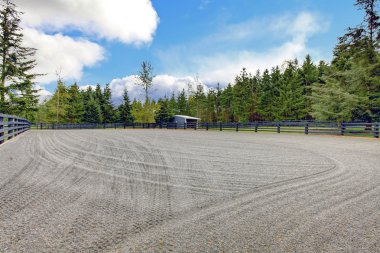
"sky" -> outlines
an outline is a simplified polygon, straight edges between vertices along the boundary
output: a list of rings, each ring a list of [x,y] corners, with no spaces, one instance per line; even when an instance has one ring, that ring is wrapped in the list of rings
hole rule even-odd
[[[360,25],[363,14],[354,6],[355,0],[181,0],[174,1],[157,0],[14,0],[19,10],[23,11],[22,22],[25,45],[38,49],[36,56],[37,62],[36,72],[46,74],[36,80],[42,98],[50,97],[56,87],[58,75],[68,84],[76,83],[83,89],[89,85],[94,86],[99,83],[103,88],[108,82],[112,90],[114,103],[119,103],[124,89],[128,89],[131,98],[144,99],[144,93],[137,83],[136,76],[143,61],[148,61],[153,65],[155,78],[149,96],[156,98],[170,95],[188,87],[188,83],[204,85],[206,91],[220,83],[222,87],[233,81],[235,77],[244,67],[251,73],[278,65],[282,65],[284,61],[296,58],[302,61],[306,55],[310,54],[316,63],[321,60],[329,61],[338,36],[344,35],[346,27]]]

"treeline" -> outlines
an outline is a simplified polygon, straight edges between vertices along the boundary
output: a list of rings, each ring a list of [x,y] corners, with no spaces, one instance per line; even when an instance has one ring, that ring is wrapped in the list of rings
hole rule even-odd
[[[363,86],[352,90],[342,88],[337,84],[335,64],[329,65],[322,61],[318,65],[314,64],[310,56],[307,56],[301,64],[296,60],[285,62],[282,67],[277,66],[262,73],[257,72],[254,76],[243,69],[233,83],[224,88],[219,86],[209,89],[207,93],[201,83],[189,83],[188,89],[156,101],[149,99],[144,103],[138,100],[130,101],[127,90],[125,90],[122,102],[119,106],[114,106],[111,101],[112,94],[108,84],[102,91],[100,84],[94,90],[90,87],[81,92],[76,84],[66,87],[61,81],[52,98],[40,107],[38,121],[44,122],[97,123],[122,122],[128,123],[137,122],[163,122],[170,121],[173,116],[177,114],[188,115],[198,117],[207,122],[242,122],[267,120],[271,121],[280,120],[310,120],[353,121],[357,120],[368,121],[379,121],[379,101],[366,96],[373,93],[366,93]],[[376,93],[379,98],[380,92],[378,85]]]

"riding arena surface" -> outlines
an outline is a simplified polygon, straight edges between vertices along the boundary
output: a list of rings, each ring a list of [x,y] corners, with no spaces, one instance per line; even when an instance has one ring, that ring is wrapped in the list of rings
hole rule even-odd
[[[206,131],[187,130],[68,130],[44,131],[32,130],[0,146],[0,252],[380,252],[380,142],[375,139],[334,137],[328,136],[309,136],[298,134],[267,134]]]

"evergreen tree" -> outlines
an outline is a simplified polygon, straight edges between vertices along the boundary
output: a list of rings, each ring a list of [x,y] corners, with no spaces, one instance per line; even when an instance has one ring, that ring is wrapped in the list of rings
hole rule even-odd
[[[179,110],[178,112],[178,105],[175,95],[175,93],[173,92],[169,101],[168,102],[168,107],[169,113],[170,115],[174,115],[178,114]]]
[[[67,115],[66,115],[68,123],[80,123],[81,121],[84,109],[83,107],[83,103],[79,87],[75,82],[74,84],[69,87],[68,92],[68,98]]]
[[[326,84],[320,84],[313,86],[313,95],[312,99],[316,101],[312,105],[313,117],[319,120],[335,121],[340,122],[349,121],[353,120],[352,115],[354,111],[359,103],[360,99],[355,95],[348,92],[343,88],[341,87],[340,83],[333,78],[329,78],[326,80]]]
[[[198,84],[196,87],[196,90],[194,96],[195,115],[198,118],[204,118],[206,113],[205,107],[206,101],[206,96],[204,92],[204,88],[202,84]]]
[[[97,97],[96,93],[92,88],[91,86],[87,86],[89,87],[83,92],[81,94],[82,99],[84,107],[84,111],[82,115],[82,122],[87,123],[102,123],[102,114],[98,99],[95,97]]]
[[[206,97],[206,121],[211,122],[217,122],[217,104],[216,106],[217,100],[217,93],[214,89],[210,89]]]
[[[101,110],[99,105],[96,99],[91,95],[89,99],[85,105],[84,108],[83,118],[83,122],[88,123],[100,123],[103,121],[102,116]]]
[[[185,90],[183,89],[182,91],[178,93],[177,99],[177,103],[178,113],[181,115],[186,115],[187,111],[187,102]]]
[[[127,89],[124,89],[123,99],[123,103],[118,107],[119,115],[119,121],[122,123],[133,123],[134,119],[132,115],[132,106],[129,98]]]
[[[311,98],[312,88],[313,84],[317,82],[318,80],[318,71],[317,66],[315,66],[311,59],[310,55],[307,55],[303,64],[300,70],[300,74],[302,78],[302,82],[304,87],[304,92],[303,94],[305,102],[305,119],[311,119],[311,110],[312,112],[311,103],[312,105]]]
[[[169,103],[168,99],[161,99],[158,101],[159,109],[156,113],[155,115],[155,119],[157,123],[170,122],[174,115],[171,114],[169,108]]]
[[[115,121],[115,112],[114,107],[111,100],[112,99],[112,95],[111,90],[108,83],[107,85],[105,86],[102,98],[101,108],[102,112],[103,123],[111,123]]]
[[[249,104],[252,101],[249,101],[251,96],[250,87],[251,75],[247,73],[246,69],[244,67],[243,69],[239,75],[235,77],[235,83],[233,87],[234,101],[233,105],[234,107],[234,111],[236,119],[239,122],[243,122],[248,121],[248,114],[249,114],[248,110]]]
[[[258,107],[258,112],[261,117],[261,119],[270,120],[274,120],[274,100],[275,100],[272,82],[270,74],[268,70],[266,69],[263,73],[260,84],[261,88],[259,89],[261,90],[258,100],[259,98]]]
[[[330,71],[326,71],[321,79],[325,82],[325,86],[319,86],[313,90],[313,115],[323,115],[323,110],[330,112],[336,112],[339,116],[340,120],[346,119],[368,121],[380,119],[380,68],[379,41],[380,27],[377,0],[357,0],[356,5],[365,11],[364,23],[355,28],[348,28],[348,32],[344,36],[340,37],[337,45],[334,50],[334,57]],[[341,97],[345,97],[353,103],[342,103],[346,106],[333,107],[336,101],[328,101],[328,98],[335,100],[335,98],[325,94],[334,94],[337,90],[340,91]],[[350,117],[346,116],[348,112],[352,113]],[[331,108],[325,108],[326,105],[331,105]],[[357,107],[352,108],[353,104]],[[326,103],[322,106],[320,103]]]
[[[34,109],[36,105],[36,95],[37,91],[33,87],[33,79],[38,75],[31,72],[36,65],[34,57],[36,51],[35,49],[23,46],[23,36],[22,29],[20,25],[22,13],[18,11],[15,4],[8,0],[3,0],[0,12],[0,111],[5,113],[22,112],[27,115],[29,111]]]
[[[223,117],[223,121],[228,122],[235,122],[234,105],[233,107],[234,100],[234,96],[233,89],[231,84],[227,84],[229,85],[223,90],[221,97],[222,113]]]
[[[305,103],[303,93],[304,95],[304,88],[301,77],[297,68],[298,64],[297,60],[287,62],[287,66],[282,76],[280,94],[277,105],[278,113],[276,116],[276,120],[297,120],[305,118]]]
[[[10,95],[13,107],[14,108],[10,108],[12,113],[24,118],[28,119],[30,121],[35,121],[36,117],[36,113],[38,110],[38,104],[39,102],[38,95],[35,93],[39,91],[35,89],[34,90],[33,84],[26,84],[23,89],[19,90],[18,89],[19,94],[15,95],[11,93]],[[27,80],[24,82],[31,82],[31,80]]]
[[[222,112],[221,98],[223,90],[222,89],[220,86],[220,83],[217,83],[216,92],[216,99],[215,103],[216,109],[216,114],[217,122],[219,122],[223,121]]]

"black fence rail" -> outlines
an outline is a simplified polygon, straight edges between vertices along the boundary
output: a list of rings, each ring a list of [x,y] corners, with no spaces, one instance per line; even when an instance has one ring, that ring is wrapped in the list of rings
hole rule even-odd
[[[26,131],[30,129],[31,123],[27,120],[16,116],[1,114],[0,112],[0,144],[4,143],[5,141],[9,140]]]
[[[367,123],[363,122],[357,123],[345,123],[310,121],[280,121],[276,122],[270,121],[257,121],[259,122],[236,123],[209,123],[205,122],[197,123],[127,123],[113,123],[99,124],[95,123],[77,124],[48,124],[44,123],[34,124],[32,128],[43,129],[107,129],[111,128],[116,129],[124,129],[128,128],[139,129],[188,129],[201,130],[238,131],[267,132],[286,133],[295,133],[314,134],[341,135],[362,136],[379,138],[379,123]]]

